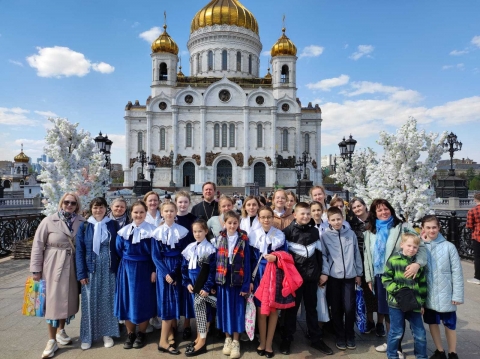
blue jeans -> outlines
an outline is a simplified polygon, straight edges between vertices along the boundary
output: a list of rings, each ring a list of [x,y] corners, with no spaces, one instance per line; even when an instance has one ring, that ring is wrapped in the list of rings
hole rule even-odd
[[[390,359],[398,359],[399,357],[397,352],[399,343],[403,335],[405,323],[405,319],[409,321],[411,330],[414,340],[414,352],[416,359],[428,359],[426,346],[427,342],[426,337],[426,333],[421,313],[412,311],[403,313],[400,309],[389,307],[390,325],[390,329],[388,334],[387,347],[387,357]]]

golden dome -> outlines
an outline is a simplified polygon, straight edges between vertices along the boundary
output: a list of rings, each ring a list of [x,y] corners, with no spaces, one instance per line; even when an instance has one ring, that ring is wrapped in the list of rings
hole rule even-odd
[[[176,43],[175,42],[166,31],[168,25],[164,25],[163,28],[164,28],[164,32],[152,43],[151,48],[154,53],[164,52],[169,53],[171,53],[175,55],[178,55],[179,49]]]
[[[186,77],[185,76],[181,70],[182,68],[182,66],[179,67],[179,72],[177,73],[177,77],[180,78]]]
[[[268,71],[264,78],[267,79],[271,79],[272,77],[271,73],[270,72],[270,68],[268,68]]]
[[[237,0],[211,0],[206,6],[199,11],[197,13],[193,19],[191,25],[191,33],[203,27],[217,25],[222,25],[224,24],[247,28],[258,35],[258,24],[253,14],[247,9]]]
[[[282,35],[273,46],[271,50],[271,55],[272,57],[279,56],[296,56],[297,52],[297,49],[293,42],[285,35],[286,28],[282,28],[283,35],[282,33]]]
[[[23,149],[23,143],[21,147],[21,151],[16,157],[15,155],[14,160],[15,162],[19,162],[28,163],[30,159],[30,158],[24,154]]]

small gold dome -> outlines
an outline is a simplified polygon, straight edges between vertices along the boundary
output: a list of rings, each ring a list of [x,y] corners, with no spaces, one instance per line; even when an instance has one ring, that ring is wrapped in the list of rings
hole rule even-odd
[[[163,28],[164,28],[164,32],[152,43],[151,48],[154,53],[164,52],[169,53],[171,53],[175,55],[178,55],[179,49],[176,43],[175,42],[166,31],[168,25],[164,25]]]
[[[264,78],[267,79],[271,79],[272,77],[271,73],[270,72],[270,68],[268,68],[268,71]]]
[[[179,72],[177,74],[177,78],[181,78],[185,77],[185,76],[181,70],[182,68],[182,66],[179,67]]]
[[[30,158],[24,154],[23,149],[23,145],[22,143],[21,151],[18,155],[14,157],[14,161],[16,162],[27,163],[29,162]]]
[[[283,35],[282,33],[282,35],[273,46],[271,50],[271,55],[272,57],[279,56],[296,56],[297,52],[297,49],[293,42],[285,35],[286,28],[282,28]]]
[[[191,25],[191,33],[203,27],[217,25],[222,25],[224,24],[247,28],[257,34],[258,34],[258,24],[253,14],[247,9],[237,0],[211,0],[206,6],[199,11],[197,13],[193,19]]]

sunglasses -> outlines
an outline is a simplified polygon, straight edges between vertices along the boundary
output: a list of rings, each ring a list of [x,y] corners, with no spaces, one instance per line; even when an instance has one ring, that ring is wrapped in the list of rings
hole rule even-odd
[[[77,204],[77,202],[76,201],[72,201],[64,200],[63,203],[66,206],[76,206]]]

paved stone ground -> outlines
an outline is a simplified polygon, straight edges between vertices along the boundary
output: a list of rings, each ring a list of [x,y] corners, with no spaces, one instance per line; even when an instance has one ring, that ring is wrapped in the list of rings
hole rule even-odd
[[[0,261],[0,358],[19,359],[40,358],[47,341],[47,335],[46,324],[42,318],[27,317],[21,316],[21,309],[25,279],[28,275],[28,268],[29,262],[25,260],[13,260],[6,258]],[[167,354],[160,354],[157,350],[157,344],[159,337],[158,330],[148,335],[148,345],[140,350],[124,350],[122,346],[125,334],[121,339],[117,339],[114,347],[107,349],[103,347],[103,342],[95,342],[90,350],[84,351],[80,349],[79,335],[80,313],[66,329],[68,333],[74,340],[72,345],[60,347],[55,356],[61,358],[98,358],[102,359],[147,358],[171,357]],[[458,308],[458,353],[460,358],[480,358],[480,287],[465,282],[466,303]],[[385,353],[376,353],[374,346],[382,344],[385,340],[372,334],[361,335],[357,332],[357,349],[342,352],[334,348],[334,339],[332,335],[326,334],[324,340],[334,349],[334,355],[329,358],[373,359],[386,357]],[[324,357],[324,355],[309,347],[304,335],[306,328],[305,322],[299,321],[295,340],[292,344],[292,354],[288,357],[277,353],[275,357],[280,359],[313,358]],[[200,357],[205,358],[226,358],[221,351],[223,342],[219,339],[208,338],[208,352]],[[242,359],[259,358],[255,351],[256,344],[250,342],[242,345]],[[408,358],[414,358],[412,338],[408,329],[404,341],[404,351]],[[469,262],[462,262],[465,279],[473,277],[473,264]],[[435,348],[429,334],[427,332],[429,356]],[[278,353],[280,337],[276,336],[274,346],[274,350]],[[180,342],[179,348],[183,354],[187,342]],[[180,331],[182,327],[180,322]]]

